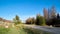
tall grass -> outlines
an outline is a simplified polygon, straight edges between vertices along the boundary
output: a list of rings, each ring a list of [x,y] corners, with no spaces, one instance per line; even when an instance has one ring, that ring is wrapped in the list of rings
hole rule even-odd
[[[0,34],[7,34],[9,32],[10,28],[0,27]]]
[[[16,25],[16,26],[8,28],[2,27],[0,27],[0,34],[51,34],[51,33],[40,30],[35,29],[31,28],[24,27],[24,25]]]

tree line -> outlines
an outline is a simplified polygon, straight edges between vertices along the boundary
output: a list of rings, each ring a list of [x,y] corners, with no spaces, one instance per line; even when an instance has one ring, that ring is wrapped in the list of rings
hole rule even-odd
[[[44,17],[39,15],[39,13],[36,17],[36,19],[34,18],[29,18],[26,20],[26,24],[31,24],[42,25],[46,25]]]
[[[60,26],[60,15],[59,14],[55,15],[57,16],[46,20],[44,17],[39,14],[37,14],[35,19],[34,17],[32,18],[30,18],[26,19],[26,20],[25,24],[32,24],[39,25],[43,26],[48,25],[56,26]],[[17,14],[13,20],[13,22],[15,25],[19,24],[23,23],[22,22]]]
[[[39,14],[36,15],[36,18],[33,17],[31,18],[26,19],[25,24],[32,24],[44,26],[46,25],[51,26],[49,25],[56,26],[60,26],[60,17],[59,13],[55,14],[57,13],[50,13],[53,15],[50,15],[47,17],[51,16],[51,18],[47,18],[47,19],[43,16],[42,16]],[[22,23],[18,15],[16,15],[14,19],[13,18],[13,22],[16,24],[14,25]],[[54,10],[53,9],[53,11],[54,11]]]
[[[60,26],[60,15],[58,14],[57,13],[56,17],[51,18],[46,20],[43,16],[37,15],[35,20],[35,18],[29,18],[26,20],[26,24],[31,24],[42,25],[47,25],[51,26],[49,25],[56,26]]]

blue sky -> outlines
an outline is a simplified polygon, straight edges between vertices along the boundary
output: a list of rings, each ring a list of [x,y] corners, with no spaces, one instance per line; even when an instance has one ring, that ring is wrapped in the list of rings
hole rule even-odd
[[[43,15],[43,8],[48,8],[46,9],[51,8],[52,5],[56,5],[55,6],[57,13],[60,13],[59,10],[60,12],[59,8],[60,10],[60,0],[0,0],[0,17],[4,18],[5,19],[11,20],[16,16],[14,15],[18,15],[22,21],[23,20],[24,20],[30,17],[36,17],[36,14],[40,13],[40,15]]]

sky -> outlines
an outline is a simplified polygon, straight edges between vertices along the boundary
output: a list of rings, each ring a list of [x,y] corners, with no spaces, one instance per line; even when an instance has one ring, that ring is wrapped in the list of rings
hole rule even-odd
[[[47,8],[46,9],[53,7],[51,6],[54,5],[56,9],[57,13],[60,13],[60,9],[59,11],[60,7],[60,0],[0,0],[0,17],[5,18],[3,19],[12,20],[17,14],[23,22],[24,21],[28,18],[31,17],[36,17],[37,14],[43,15],[43,8]]]

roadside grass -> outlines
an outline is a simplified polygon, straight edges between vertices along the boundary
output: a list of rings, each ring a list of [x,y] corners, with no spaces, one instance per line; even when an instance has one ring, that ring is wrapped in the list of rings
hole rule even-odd
[[[7,34],[9,32],[10,28],[0,27],[0,34]]]
[[[51,33],[39,30],[31,28],[26,27],[25,28],[23,24],[18,24],[20,25],[16,25],[13,27],[7,28],[3,27],[0,27],[0,34],[51,34]]]
[[[13,27],[6,28],[2,26],[0,28],[0,34],[26,34],[28,32],[25,32],[23,28],[24,26],[21,24],[17,25],[13,25],[15,26]]]
[[[25,34],[25,33],[22,28],[19,28],[19,29],[15,27],[13,27],[13,29],[12,27],[8,33],[9,34]]]

